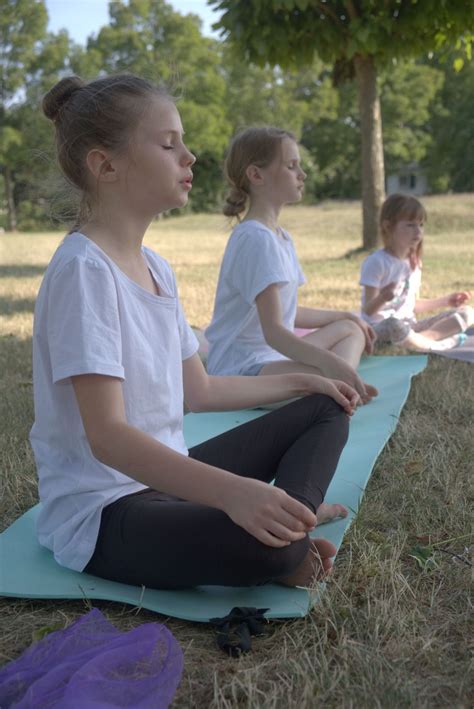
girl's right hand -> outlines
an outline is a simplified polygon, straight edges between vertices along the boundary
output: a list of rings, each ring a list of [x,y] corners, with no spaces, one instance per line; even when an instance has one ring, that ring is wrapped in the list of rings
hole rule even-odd
[[[266,545],[279,548],[301,539],[316,526],[316,515],[302,503],[289,495],[284,490],[258,480],[236,476],[235,486],[226,497],[223,510],[235,523]]]
[[[380,289],[379,294],[384,301],[385,302],[390,302],[395,296],[397,286],[397,282],[392,282]]]

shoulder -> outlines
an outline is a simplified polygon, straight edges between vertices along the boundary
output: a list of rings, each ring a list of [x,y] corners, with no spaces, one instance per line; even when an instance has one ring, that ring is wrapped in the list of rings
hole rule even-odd
[[[92,242],[83,235],[76,232],[67,235],[58,247],[50,263],[46,272],[46,278],[53,280],[57,278],[66,271],[69,272],[74,271],[85,273],[91,271],[100,271],[111,272],[111,267],[109,261],[104,253]]]
[[[249,220],[242,222],[234,228],[229,240],[229,244],[260,244],[266,242],[274,244],[275,236],[271,230],[263,224],[254,220]]]
[[[361,265],[361,271],[372,270],[379,270],[383,268],[387,263],[385,250],[379,249],[366,256]]]
[[[234,228],[226,247],[225,256],[225,260],[229,263],[241,262],[248,263],[249,267],[256,266],[263,261],[267,261],[276,257],[278,253],[278,245],[277,238],[273,232],[262,224],[255,221],[250,220],[243,222]]]
[[[363,263],[372,263],[385,262],[387,258],[387,255],[384,249],[378,249],[368,255],[365,259]]]

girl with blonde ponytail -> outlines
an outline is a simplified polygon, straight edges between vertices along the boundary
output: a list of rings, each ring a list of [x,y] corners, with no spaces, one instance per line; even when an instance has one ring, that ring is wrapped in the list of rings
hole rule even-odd
[[[208,370],[211,374],[228,375],[236,374],[249,376],[296,372],[314,373],[344,381],[356,390],[362,403],[366,403],[378,392],[361,380],[356,371],[362,352],[371,353],[375,336],[371,326],[349,312],[298,307],[297,290],[305,281],[291,237],[277,222],[283,205],[301,201],[306,176],[301,166],[299,151],[295,136],[290,132],[272,127],[252,127],[239,132],[231,142],[225,164],[225,173],[230,189],[223,213],[238,220],[227,245],[220,272],[212,321],[205,334],[209,342]],[[317,329],[301,339],[294,332],[295,328]]]

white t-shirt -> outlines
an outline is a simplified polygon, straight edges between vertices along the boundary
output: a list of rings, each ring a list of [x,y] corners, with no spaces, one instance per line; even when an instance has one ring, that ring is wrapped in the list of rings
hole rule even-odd
[[[370,286],[380,289],[392,282],[397,282],[394,298],[386,303],[376,312],[369,316],[363,310],[365,303],[365,289],[362,290],[361,314],[364,320],[372,324],[376,324],[390,317],[401,319],[416,320],[414,310],[421,283],[421,269],[417,266],[414,270],[407,259],[401,259],[391,254],[382,248],[369,255],[362,263],[360,281],[360,286]]]
[[[255,301],[256,296],[271,284],[278,284],[284,326],[293,332],[297,306],[297,290],[305,281],[290,235],[282,230],[281,237],[258,221],[248,220],[237,225],[230,236],[222,262],[216,294],[213,318],[205,333],[209,343],[208,372],[214,375],[230,375],[245,374],[250,366],[287,358],[266,344],[261,326]]]
[[[82,234],[74,233],[67,236],[57,250],[48,267],[36,301],[33,340],[33,368],[35,419],[30,435],[38,472],[41,507],[37,529],[40,543],[53,551],[57,562],[80,572],[86,565],[94,552],[103,507],[125,495],[139,491],[145,486],[99,461],[93,456],[86,437],[70,377],[88,373],[107,375],[122,379],[127,422],[180,453],[187,454],[182,430],[183,406],[182,361],[196,353],[198,343],[184,316],[178,297],[174,274],[166,261],[145,247],[143,253],[161,295],[153,295],[128,278],[100,248]]]

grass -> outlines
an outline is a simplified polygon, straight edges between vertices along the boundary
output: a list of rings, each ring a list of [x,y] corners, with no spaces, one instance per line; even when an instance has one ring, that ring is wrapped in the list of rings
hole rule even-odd
[[[265,637],[254,639],[252,653],[237,660],[229,659],[216,648],[211,627],[168,618],[117,603],[93,602],[118,626],[126,630],[144,621],[166,622],[185,652],[185,671],[173,707],[317,707],[471,707],[472,691],[469,658],[470,583],[469,548],[472,543],[473,365],[431,356],[426,370],[415,379],[396,431],[378,459],[358,515],[337,557],[336,570],[319,605],[304,619],[270,623]],[[27,437],[33,418],[30,364],[32,313],[43,270],[63,234],[1,235],[0,239],[0,515],[2,529],[37,501],[35,470]],[[363,254],[356,251],[360,240],[360,206],[355,203],[327,202],[319,206],[287,209],[282,221],[293,234],[309,282],[302,291],[302,304],[345,309],[358,307],[357,277]],[[229,229],[223,217],[212,215],[188,216],[158,221],[149,231],[146,241],[174,264],[188,320],[201,327],[209,321],[217,273]],[[429,215],[425,249],[423,294],[428,297],[461,288],[474,289],[474,199],[471,194],[424,199]],[[89,609],[88,601],[0,600],[0,665],[15,658],[31,643],[35,633],[45,626],[66,625]]]

